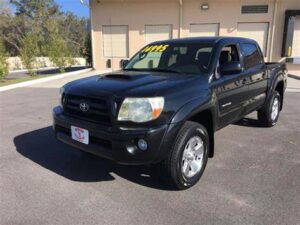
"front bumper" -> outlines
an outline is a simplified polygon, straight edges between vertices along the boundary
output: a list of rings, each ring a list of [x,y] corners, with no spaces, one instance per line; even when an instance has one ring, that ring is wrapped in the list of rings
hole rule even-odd
[[[57,139],[63,142],[87,152],[109,159],[121,164],[151,164],[160,161],[162,157],[160,149],[162,148],[164,138],[168,130],[168,124],[153,128],[127,128],[116,126],[109,127],[81,120],[68,116],[63,113],[62,108],[59,106],[53,109],[53,128]],[[71,138],[71,125],[83,128],[89,131],[90,144],[86,145],[76,141]],[[148,142],[148,149],[144,151],[140,150],[137,146],[137,141],[142,138]]]

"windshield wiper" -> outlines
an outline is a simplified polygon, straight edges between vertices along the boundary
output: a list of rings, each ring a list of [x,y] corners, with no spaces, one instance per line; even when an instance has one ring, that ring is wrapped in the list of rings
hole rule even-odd
[[[142,71],[146,69],[142,69],[130,68],[124,68],[123,71]]]

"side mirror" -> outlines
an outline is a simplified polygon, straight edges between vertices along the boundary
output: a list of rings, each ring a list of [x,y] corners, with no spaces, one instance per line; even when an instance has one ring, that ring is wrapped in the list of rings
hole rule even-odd
[[[242,72],[242,67],[240,63],[241,62],[228,62],[224,64],[223,64],[220,69],[220,73],[223,75],[231,75],[236,74]]]
[[[120,67],[123,69],[126,67],[129,61],[130,60],[124,59],[123,58],[120,62]]]

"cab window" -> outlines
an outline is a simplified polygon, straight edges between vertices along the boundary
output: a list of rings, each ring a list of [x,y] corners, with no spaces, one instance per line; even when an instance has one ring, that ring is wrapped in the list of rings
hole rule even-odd
[[[219,59],[219,65],[221,66],[228,62],[238,62],[240,60],[239,57],[238,51],[236,45],[229,45],[224,47],[223,46]]]
[[[242,44],[241,45],[241,51],[244,57],[244,65],[245,69],[249,69],[257,66],[258,65],[262,63],[262,60],[261,55],[256,45],[254,44],[248,44],[244,43]]]
[[[222,48],[219,58],[218,63],[216,74],[216,78],[218,79],[221,77],[220,70],[221,66],[229,62],[239,62],[240,60],[239,53],[236,45],[227,45]]]

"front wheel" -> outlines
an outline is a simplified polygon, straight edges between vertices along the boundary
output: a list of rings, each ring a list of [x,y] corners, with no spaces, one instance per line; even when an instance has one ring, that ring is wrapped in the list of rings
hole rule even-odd
[[[279,117],[281,104],[281,97],[279,93],[280,92],[275,91],[274,92],[271,98],[270,99],[262,109],[258,110],[258,119],[263,126],[270,127],[274,126],[277,122]]]
[[[159,172],[162,178],[169,184],[177,189],[186,189],[196,184],[202,175],[206,166],[208,158],[209,146],[209,137],[206,128],[200,124],[193,122],[187,121],[180,130],[175,140],[173,148],[170,152],[168,158],[159,165],[163,168]]]

